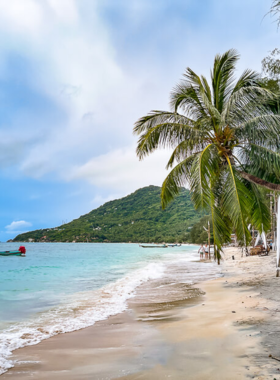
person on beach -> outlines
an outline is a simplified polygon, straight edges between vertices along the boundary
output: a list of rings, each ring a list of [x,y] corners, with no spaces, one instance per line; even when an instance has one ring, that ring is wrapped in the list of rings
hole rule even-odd
[[[204,248],[205,254],[205,259],[208,260],[209,259],[208,254],[208,246],[206,243]]]
[[[205,252],[203,244],[202,243],[198,251],[200,254],[200,260],[203,259],[203,256]]]

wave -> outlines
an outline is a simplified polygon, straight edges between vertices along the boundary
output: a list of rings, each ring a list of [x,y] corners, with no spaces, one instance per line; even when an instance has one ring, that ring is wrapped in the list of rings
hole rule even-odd
[[[75,295],[75,300],[66,297],[65,302],[59,306],[39,314],[31,320],[18,323],[0,333],[0,375],[14,366],[14,362],[11,358],[12,352],[17,349],[30,345],[35,345],[46,339],[58,334],[70,332],[94,325],[95,322],[107,319],[110,316],[123,312],[127,307],[127,300],[134,296],[137,287],[147,281],[162,277],[166,267],[161,263],[151,263],[146,266],[131,273],[113,283],[109,284],[98,290],[94,291],[81,292]]]

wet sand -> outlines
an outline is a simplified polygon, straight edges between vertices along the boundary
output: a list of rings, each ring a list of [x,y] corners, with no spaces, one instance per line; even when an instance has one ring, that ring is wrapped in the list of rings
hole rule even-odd
[[[58,335],[35,346],[31,346],[15,351],[13,358],[17,361],[14,368],[2,375],[0,379],[56,379],[60,380],[89,379],[100,380],[120,378],[130,380],[143,379],[147,380],[162,379],[226,380],[247,379],[280,379],[278,368],[280,363],[269,357],[269,353],[280,358],[277,322],[279,321],[277,305],[280,313],[280,279],[275,278],[275,256],[263,257],[241,257],[240,251],[227,249],[226,259],[222,266],[225,276],[217,279],[200,283],[198,289],[176,284],[163,289],[161,296],[156,297],[151,293],[148,298],[145,287],[139,289],[138,295],[130,300],[127,311],[100,322],[91,327],[71,333]],[[180,286],[180,292],[174,292],[174,297],[170,299],[171,286]],[[233,253],[236,260],[230,259]]]

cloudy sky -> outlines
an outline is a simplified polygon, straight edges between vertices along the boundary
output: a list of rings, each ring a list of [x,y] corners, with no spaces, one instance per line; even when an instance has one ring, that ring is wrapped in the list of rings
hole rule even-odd
[[[180,79],[187,65],[198,73],[208,75],[215,54],[235,47],[241,54],[239,72],[248,67],[260,71],[262,58],[275,47],[280,47],[280,32],[270,16],[264,17],[271,5],[271,0],[32,0],[0,0],[0,176],[1,184],[0,241],[6,241],[20,232],[39,228],[56,226],[76,218],[109,200],[126,195],[141,187],[152,184],[160,186],[166,174],[167,152],[161,151],[139,163],[135,155],[136,138],[132,133],[133,123],[152,109],[169,109],[169,91]]]

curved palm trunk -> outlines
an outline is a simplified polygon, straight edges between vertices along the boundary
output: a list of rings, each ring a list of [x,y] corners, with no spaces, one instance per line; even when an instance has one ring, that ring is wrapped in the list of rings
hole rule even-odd
[[[213,194],[211,194],[210,197],[210,202],[211,214],[213,226],[213,230],[214,246],[214,259],[217,260],[218,265],[220,265],[220,259],[221,257],[219,249],[216,243],[216,235],[215,226],[214,209],[214,203]],[[210,242],[209,244],[209,254],[211,258],[210,247]],[[212,186],[210,182],[210,188],[212,192]],[[210,227],[209,230],[210,232]]]
[[[251,174],[247,173],[243,171],[238,171],[239,173],[242,177],[243,178],[257,185],[261,186],[270,190],[276,191],[280,191],[280,184],[274,184],[259,178]]]
[[[219,250],[215,244],[214,245],[214,257],[216,261],[217,259],[217,264],[220,265],[220,263],[221,255]]]
[[[220,264],[221,255],[219,251],[217,251],[217,262],[219,266]]]

